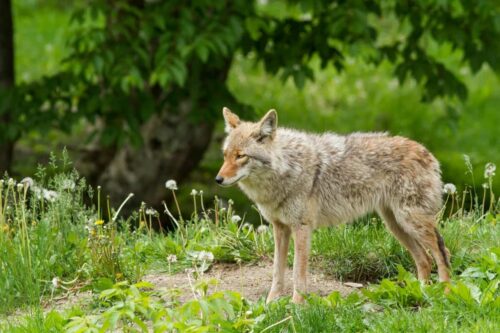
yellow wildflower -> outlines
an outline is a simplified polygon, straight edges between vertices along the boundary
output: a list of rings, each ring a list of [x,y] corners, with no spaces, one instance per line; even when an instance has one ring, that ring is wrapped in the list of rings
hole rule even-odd
[[[116,279],[118,280],[122,278],[123,277],[123,273],[119,272],[117,273],[116,274]]]
[[[9,232],[9,225],[8,224],[4,224],[2,227],[2,230],[5,232]]]
[[[100,219],[96,221],[95,224],[96,225],[100,225],[104,224],[104,220]]]

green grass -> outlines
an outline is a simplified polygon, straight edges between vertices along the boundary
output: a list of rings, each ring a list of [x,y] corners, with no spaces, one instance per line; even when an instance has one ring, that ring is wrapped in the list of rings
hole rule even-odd
[[[171,331],[210,332],[214,331],[231,332],[427,332],[497,332],[500,312],[499,292],[500,248],[493,248],[475,261],[471,267],[452,283],[450,291],[445,293],[443,284],[423,285],[400,266],[397,278],[383,280],[378,284],[343,298],[337,291],[324,298],[309,294],[304,305],[291,304],[289,298],[283,298],[264,306],[263,300],[249,304],[239,293],[224,291],[209,295],[204,291],[211,282],[199,281],[194,288],[201,296],[184,303],[179,302],[176,298],[154,290],[152,285],[145,283],[131,285],[125,282],[119,283],[100,293],[97,308],[85,312],[75,309],[60,313],[54,311],[45,316],[28,317],[20,323],[0,325],[4,331],[15,332],[93,332],[110,330],[145,331],[151,326],[157,332]]]
[[[415,272],[415,266],[409,253],[390,233],[379,219],[364,219],[354,224],[322,229],[315,231],[312,246],[312,261],[314,266],[338,279],[346,281],[368,281],[375,282],[383,278],[394,276],[397,272],[397,266],[401,265],[407,270]],[[500,244],[500,225],[483,220],[478,216],[473,214],[462,218],[454,218],[441,224],[440,230],[451,253],[452,271],[458,274],[465,270],[485,249]]]

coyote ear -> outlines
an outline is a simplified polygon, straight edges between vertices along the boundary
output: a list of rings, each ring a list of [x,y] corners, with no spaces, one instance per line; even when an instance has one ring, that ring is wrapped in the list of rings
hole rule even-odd
[[[240,123],[240,120],[238,116],[232,112],[229,108],[225,107],[223,107],[223,115],[225,122],[225,132],[228,133],[233,129],[237,127]]]
[[[274,137],[275,132],[277,127],[277,114],[276,110],[272,109],[271,108],[261,120],[260,123],[260,133],[261,137]]]

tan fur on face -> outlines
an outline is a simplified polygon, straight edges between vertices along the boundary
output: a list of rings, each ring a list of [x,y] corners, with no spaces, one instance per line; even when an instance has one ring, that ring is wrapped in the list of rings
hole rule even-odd
[[[218,174],[219,175],[224,178],[232,178],[236,176],[239,169],[244,164],[248,161],[248,157],[238,158],[239,155],[242,154],[240,150],[229,149],[224,152],[224,162]]]
[[[440,280],[449,282],[449,265],[446,248],[436,228],[436,217],[442,205],[442,185],[439,163],[427,149],[418,143],[403,137],[392,137],[382,133],[355,133],[345,136],[332,133],[314,134],[276,127],[277,117],[274,111],[270,111],[257,123],[243,122],[238,119],[237,125],[233,127],[229,123],[229,132],[224,143],[225,161],[219,175],[238,176],[238,185],[257,206],[266,220],[279,227],[279,231],[274,233],[276,245],[273,281],[268,301],[278,296],[282,290],[287,238],[292,233],[296,241],[294,267],[294,301],[301,301],[301,293],[305,292],[307,259],[309,247],[310,234],[314,228],[348,222],[374,211],[383,217],[389,229],[411,253],[417,265],[419,279],[428,279],[431,265],[428,249],[437,263]],[[233,158],[235,152],[247,155],[248,159],[243,165]],[[227,124],[233,116],[225,111],[224,115]]]

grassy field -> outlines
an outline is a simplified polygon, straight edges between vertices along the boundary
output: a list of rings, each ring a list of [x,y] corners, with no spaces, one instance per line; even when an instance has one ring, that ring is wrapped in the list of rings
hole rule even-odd
[[[73,169],[65,154],[60,161],[54,157],[48,167],[40,169],[35,179],[4,179],[0,186],[0,254],[2,258],[0,273],[0,332],[100,332],[116,330],[125,331],[188,332],[319,332],[344,331],[426,332],[430,331],[497,332],[500,313],[499,291],[500,277],[500,227],[496,213],[499,207],[476,207],[470,212],[460,206],[461,199],[457,193],[447,199],[457,203],[440,222],[440,228],[452,255],[453,280],[450,293],[444,295],[442,283],[423,285],[413,277],[414,267],[408,254],[390,235],[377,218],[366,218],[349,225],[315,231],[312,247],[312,268],[341,280],[368,282],[368,286],[343,298],[337,291],[326,297],[309,295],[305,305],[292,305],[288,296],[266,306],[263,298],[255,302],[248,301],[245,296],[231,291],[207,292],[213,281],[205,281],[203,272],[220,262],[246,265],[271,257],[273,248],[272,231],[259,220],[246,220],[239,216],[232,202],[225,206],[215,197],[211,207],[206,207],[202,192],[193,190],[190,200],[178,204],[194,212],[189,216],[182,216],[176,211],[156,212],[144,204],[128,217],[120,216],[120,209],[84,203],[107,201],[100,189],[91,189]],[[145,273],[152,271],[174,274],[189,269],[193,275],[193,298],[181,302],[177,292],[154,289],[154,285],[140,281]],[[62,309],[53,306],[57,300],[74,298],[75,292],[91,293],[91,302]],[[171,219],[178,227],[166,234],[159,231],[159,220]],[[176,196],[177,190],[165,188],[165,196]]]

